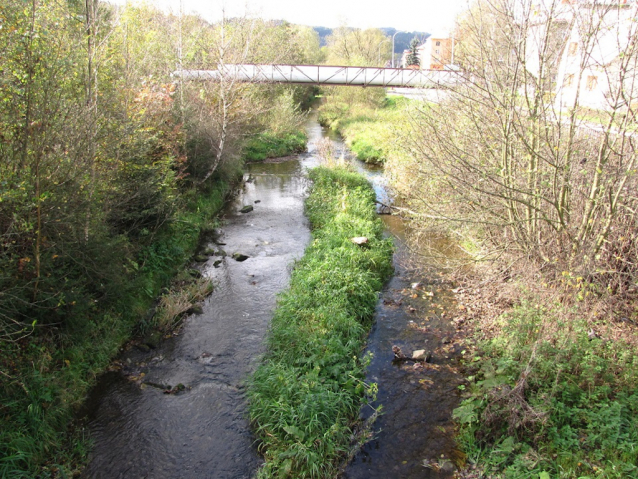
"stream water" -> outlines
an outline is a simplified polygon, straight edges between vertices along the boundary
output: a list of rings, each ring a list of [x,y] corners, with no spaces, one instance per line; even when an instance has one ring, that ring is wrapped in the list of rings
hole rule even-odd
[[[456,466],[463,463],[463,459],[455,444],[452,411],[459,403],[458,387],[464,379],[455,367],[460,355],[460,348],[455,340],[456,330],[451,321],[455,303],[451,285],[443,281],[436,268],[428,268],[428,274],[416,266],[406,240],[406,225],[398,215],[382,215],[387,235],[394,237],[395,251],[393,261],[395,273],[383,290],[375,312],[375,323],[368,340],[367,349],[374,356],[367,370],[366,382],[378,384],[377,400],[372,406],[382,406],[382,413],[373,425],[373,437],[346,467],[342,475],[342,479],[384,479],[392,477],[405,479],[453,477]],[[379,202],[391,206],[392,200],[382,167],[368,165],[351,157],[342,140],[334,133],[323,131],[323,135],[330,137],[337,155],[347,158],[372,184]],[[399,346],[408,357],[415,350],[423,349],[432,359],[424,364],[394,361],[393,346]],[[430,237],[430,246],[438,250],[442,256],[449,255],[452,248],[448,241]],[[362,410],[362,417],[367,418],[373,413],[372,407]]]
[[[86,410],[94,446],[85,478],[205,478],[236,479],[252,477],[261,463],[245,414],[244,382],[257,365],[278,292],[287,286],[293,261],[301,256],[311,236],[302,209],[308,185],[304,170],[317,165],[316,143],[327,134],[313,119],[308,124],[308,152],[291,161],[248,165],[243,190],[225,210],[219,234],[208,246],[226,252],[228,256],[213,256],[199,269],[214,281],[215,289],[203,304],[203,314],[188,317],[179,335],[162,342],[155,350],[145,351],[132,347],[122,353],[117,370],[104,374],[87,401]],[[379,384],[377,404],[382,404],[384,413],[374,425],[375,437],[359,452],[343,473],[343,478],[408,478],[451,477],[455,455],[450,411],[458,402],[456,391],[460,378],[451,366],[457,351],[450,341],[454,331],[444,313],[452,303],[451,295],[437,279],[422,280],[416,289],[411,288],[417,274],[406,263],[408,255],[403,239],[404,227],[399,217],[383,215],[389,235],[396,237],[395,276],[387,285],[378,304],[376,324],[370,336],[368,349],[375,355],[368,371],[368,380]],[[392,362],[394,344],[408,354],[415,349],[426,349],[432,353],[432,362],[416,369],[411,362],[398,364]],[[382,172],[355,162],[356,167],[370,178],[380,201],[389,204]],[[337,153],[348,156],[342,141],[332,137]],[[181,384],[185,388],[175,394],[165,394],[166,389]],[[242,263],[231,258],[236,251],[249,257]],[[240,207],[253,204],[254,211],[241,215]],[[365,417],[372,409],[361,411]]]
[[[302,255],[310,237],[309,228],[303,213],[303,206],[308,184],[303,170],[315,161],[312,155],[293,161],[249,165],[243,190],[225,210],[223,223],[216,241],[207,246],[227,252],[227,257],[212,256],[201,268],[203,274],[213,279],[216,288],[203,305],[203,314],[188,317],[179,335],[162,342],[158,348],[146,353],[134,347],[124,353],[121,359],[122,369],[103,375],[88,401],[90,431],[95,444],[85,476],[92,478],[223,478],[234,479],[251,477],[261,462],[245,416],[244,382],[256,366],[278,293],[287,286],[293,261]],[[160,385],[173,387],[182,383],[186,389],[176,394],[165,394]],[[230,257],[236,252],[250,257],[240,263]],[[244,214],[238,212],[243,205],[254,205],[254,211]],[[214,262],[221,259],[222,263],[215,269]]]

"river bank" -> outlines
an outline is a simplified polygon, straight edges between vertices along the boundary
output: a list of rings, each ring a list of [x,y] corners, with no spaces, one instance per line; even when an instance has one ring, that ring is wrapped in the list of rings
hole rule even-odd
[[[461,477],[473,478],[491,474],[495,477],[636,477],[636,445],[638,441],[635,362],[638,340],[635,301],[637,290],[628,270],[635,250],[626,243],[628,236],[621,234],[597,260],[610,264],[596,271],[580,271],[582,265],[560,260],[561,252],[554,249],[552,259],[530,257],[530,252],[502,247],[512,239],[501,238],[504,228],[494,230],[486,237],[484,227],[473,223],[477,201],[455,201],[454,188],[441,195],[439,187],[446,184],[444,175],[436,176],[438,155],[426,156],[426,142],[436,142],[437,136],[425,138],[423,125],[445,116],[446,110],[432,112],[440,106],[402,104],[401,121],[384,125],[389,114],[379,105],[351,105],[345,110],[337,103],[326,111],[340,113],[332,121],[348,127],[340,130],[354,142],[359,134],[384,127],[386,134],[364,135],[376,151],[384,151],[393,186],[406,200],[405,210],[418,231],[410,243],[417,256],[442,257],[421,242],[431,230],[454,237],[466,256],[456,265],[471,264],[473,269],[450,270],[449,280],[455,282],[456,311],[452,316],[454,327],[464,340],[459,366],[467,381],[458,385],[463,401],[453,414],[459,430]],[[468,208],[466,221],[446,222],[458,216],[456,209]],[[610,256],[609,251],[619,248],[623,251]]]

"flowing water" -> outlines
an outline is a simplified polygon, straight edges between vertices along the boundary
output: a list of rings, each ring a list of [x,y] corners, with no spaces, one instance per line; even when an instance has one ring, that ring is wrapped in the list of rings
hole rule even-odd
[[[188,317],[180,334],[161,343],[158,348],[146,353],[133,347],[121,357],[122,370],[103,375],[88,401],[90,431],[95,444],[85,476],[92,478],[223,478],[234,479],[251,477],[261,462],[245,416],[244,382],[256,366],[278,293],[287,286],[293,262],[302,255],[310,237],[308,224],[303,214],[303,204],[308,184],[303,169],[315,162],[311,154],[293,161],[249,165],[243,190],[225,211],[225,218],[215,243],[208,246],[227,252],[227,257],[213,256],[201,268],[204,275],[213,279],[216,289],[205,301],[202,314]],[[185,389],[174,394],[166,394],[163,390],[183,384]],[[230,257],[237,252],[250,257],[240,263]],[[244,205],[254,205],[254,211],[244,214],[237,212]],[[215,269],[214,262],[221,259],[221,264]]]
[[[456,466],[463,463],[463,457],[455,447],[452,411],[460,402],[458,387],[464,380],[456,368],[461,349],[455,340],[456,329],[451,321],[455,303],[451,286],[441,279],[435,268],[428,268],[429,272],[424,274],[422,268],[414,267],[413,254],[409,251],[406,241],[406,224],[399,216],[383,215],[387,235],[394,236],[395,252],[393,260],[395,272],[383,291],[375,313],[375,323],[368,340],[367,350],[374,355],[367,372],[367,382],[378,383],[378,392],[375,407],[382,405],[382,413],[373,425],[374,435],[349,464],[342,475],[344,479],[383,479],[392,477],[405,479],[453,477]],[[351,163],[372,182],[379,203],[391,206],[392,201],[382,169],[351,159]],[[431,361],[423,364],[408,361],[394,362],[393,346],[399,346],[408,357],[415,350],[424,350],[431,355]],[[445,257],[453,248],[448,241],[430,237],[432,245]],[[342,141],[334,135],[330,135],[340,155],[349,156]],[[361,411],[365,419],[373,413],[371,407]],[[387,210],[379,205],[379,211]]]
[[[248,165],[243,190],[225,210],[223,225],[210,247],[226,252],[227,256],[213,256],[200,269],[217,287],[205,301],[202,314],[188,317],[179,335],[162,342],[156,349],[147,352],[133,347],[123,353],[119,361],[121,368],[103,375],[87,401],[89,427],[95,444],[85,478],[203,478],[236,479],[252,477],[261,463],[246,417],[244,385],[264,349],[263,342],[276,301],[276,294],[287,286],[293,261],[301,256],[311,236],[302,208],[308,184],[303,171],[317,165],[316,144],[326,134],[314,119],[308,123],[308,153],[292,161]],[[452,303],[451,295],[435,277],[425,281],[416,289],[411,288],[417,274],[406,265],[408,253],[403,241],[404,225],[397,216],[384,216],[388,233],[396,237],[395,275],[385,288],[377,308],[376,324],[370,336],[368,349],[375,355],[368,371],[368,380],[379,384],[378,404],[383,404],[384,413],[374,425],[376,435],[344,470],[343,478],[408,478],[451,477],[448,460],[456,461],[450,412],[459,400],[455,390],[460,380],[450,364],[457,351],[448,341],[454,332],[444,312]],[[432,351],[432,362],[416,370],[411,363],[394,364],[392,348],[395,344],[408,354],[416,348]],[[371,180],[381,203],[389,203],[382,172],[355,163]],[[332,138],[338,154],[348,156],[342,141]],[[424,467],[424,461],[444,466],[442,471]],[[232,259],[233,252],[249,257],[243,263]],[[240,207],[251,204],[255,211],[239,214]],[[183,384],[170,395],[165,391]]]

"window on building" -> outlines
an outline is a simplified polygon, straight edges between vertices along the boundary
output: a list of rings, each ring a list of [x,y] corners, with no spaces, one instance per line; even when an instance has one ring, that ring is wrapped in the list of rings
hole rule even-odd
[[[586,88],[588,91],[592,91],[596,89],[597,85],[597,77],[595,76],[588,76],[587,79],[586,84]]]
[[[563,81],[563,87],[571,87],[573,83],[574,78],[574,74],[566,74]]]
[[[440,41],[437,41],[436,44],[436,46],[440,46]]]
[[[578,43],[576,42],[571,42],[569,45],[568,50],[568,54],[569,56],[573,56],[577,54],[576,53],[578,49]]]

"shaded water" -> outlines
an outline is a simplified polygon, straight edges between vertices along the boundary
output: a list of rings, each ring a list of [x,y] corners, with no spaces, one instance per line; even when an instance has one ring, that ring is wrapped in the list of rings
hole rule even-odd
[[[395,248],[394,261],[395,273],[383,290],[375,312],[375,323],[368,340],[367,350],[374,356],[368,369],[366,381],[378,384],[377,400],[373,406],[382,405],[382,413],[373,426],[374,436],[353,459],[341,476],[345,479],[367,479],[396,477],[404,479],[453,477],[455,465],[463,462],[454,440],[454,424],[451,418],[452,411],[459,403],[458,387],[464,380],[455,367],[461,350],[454,340],[456,330],[451,321],[455,303],[451,289],[432,268],[426,276],[413,266],[414,261],[406,242],[406,225],[399,216],[383,215],[387,234],[394,236]],[[382,169],[351,159],[355,167],[369,178],[381,203],[388,206],[392,201]],[[411,356],[412,351],[423,349],[432,356],[431,363],[395,362],[392,348],[396,344],[405,355]],[[449,254],[449,244],[430,237],[443,255]],[[367,408],[361,412],[363,417],[371,416],[373,409]],[[337,137],[333,139],[339,145],[343,145]]]
[[[165,341],[154,351],[144,352],[134,348],[124,353],[122,370],[103,375],[89,400],[89,425],[95,445],[85,476],[93,478],[248,478],[254,474],[261,461],[253,445],[254,440],[245,417],[244,383],[263,349],[263,342],[274,307],[276,294],[287,286],[293,261],[301,256],[309,240],[309,229],[302,210],[308,182],[303,174],[304,166],[315,161],[310,154],[307,159],[249,166],[243,191],[227,209],[217,242],[226,245],[209,245],[228,253],[217,269],[212,264],[222,258],[213,256],[202,267],[203,275],[213,278],[216,288],[203,305],[203,314],[188,317],[180,335]],[[161,388],[183,384],[187,389],[176,394],[165,394]],[[250,256],[245,262],[237,262],[229,256],[236,252]],[[254,212],[242,214],[237,211],[247,204],[254,205]]]

